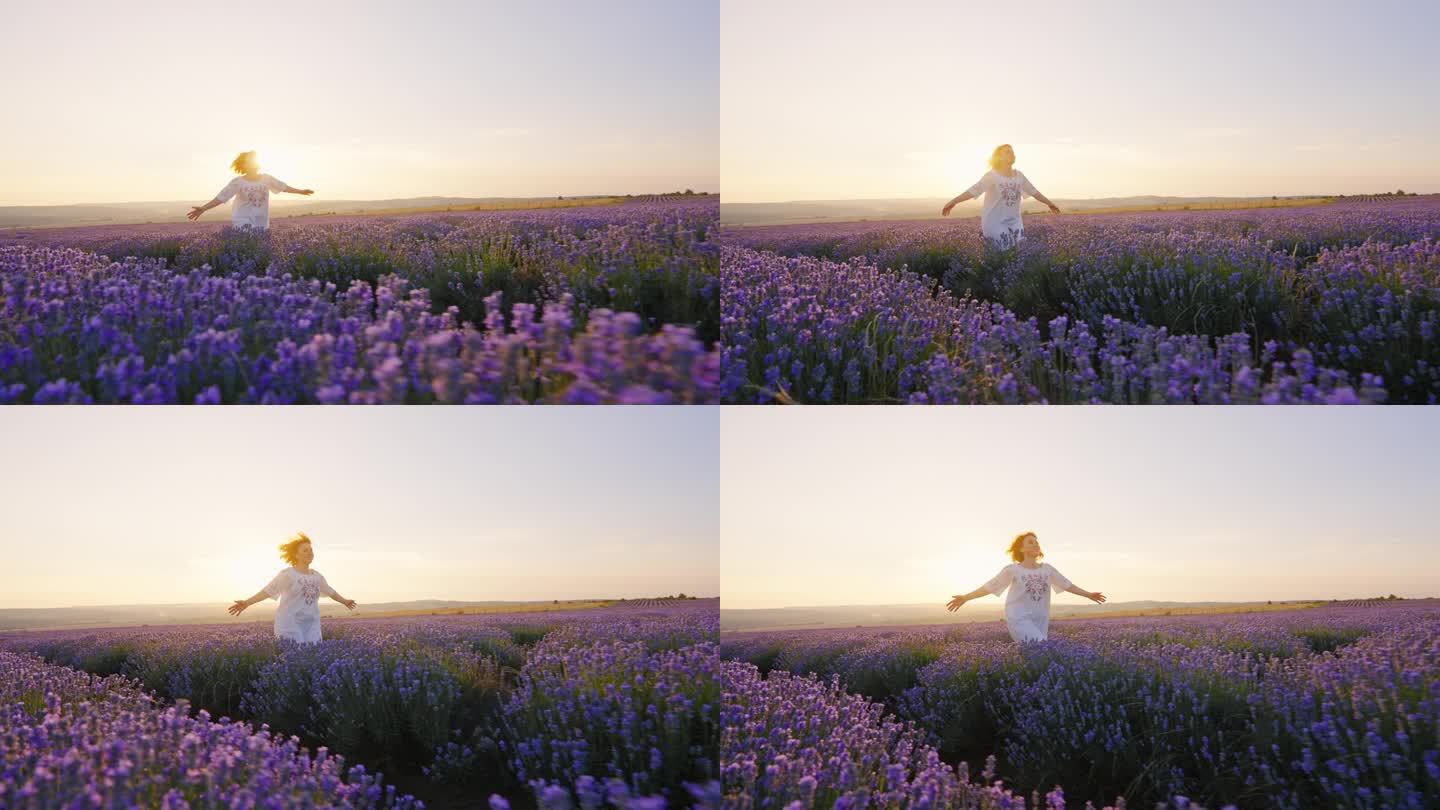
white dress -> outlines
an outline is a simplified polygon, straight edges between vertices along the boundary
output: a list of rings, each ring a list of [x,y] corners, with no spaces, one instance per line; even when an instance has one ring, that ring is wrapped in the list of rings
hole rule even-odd
[[[232,209],[232,225],[236,227],[247,226],[258,229],[268,229],[269,219],[269,210],[268,205],[270,192],[282,192],[289,186],[268,174],[261,174],[258,181],[251,182],[241,175],[230,181],[214,199],[220,203],[235,199]]]
[[[1005,619],[1012,639],[1019,641],[1043,640],[1047,639],[1051,590],[1059,594],[1073,585],[1055,568],[1044,562],[1037,568],[1027,568],[1017,562],[1005,567],[982,587],[996,596],[1009,588],[1005,606]]]
[[[982,233],[987,239],[1007,248],[1023,239],[1023,225],[1020,203],[1025,196],[1034,197],[1039,193],[1030,183],[1023,173],[1017,170],[1010,178],[991,169],[966,191],[974,198],[983,198],[981,220]]]
[[[301,642],[317,642],[321,640],[321,628],[318,601],[321,595],[335,597],[336,593],[321,574],[313,568],[307,573],[302,573],[292,566],[280,571],[264,589],[266,594],[279,600],[274,623],[274,633],[277,638],[286,638]]]

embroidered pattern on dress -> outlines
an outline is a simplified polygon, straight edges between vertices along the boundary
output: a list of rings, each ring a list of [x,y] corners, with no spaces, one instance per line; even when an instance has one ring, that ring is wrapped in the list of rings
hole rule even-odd
[[[1034,601],[1041,601],[1045,595],[1046,589],[1046,583],[1044,574],[1025,574],[1021,577],[1024,584],[1026,594]]]
[[[306,604],[315,604],[318,600],[320,589],[317,578],[307,577],[301,580],[301,587],[300,592]]]
[[[1005,184],[1001,186],[1001,191],[1002,197],[1006,205],[1013,207],[1018,203],[1021,195],[1019,184]]]
[[[260,206],[266,203],[268,189],[262,184],[247,184],[241,188],[239,193],[246,205],[253,206]]]

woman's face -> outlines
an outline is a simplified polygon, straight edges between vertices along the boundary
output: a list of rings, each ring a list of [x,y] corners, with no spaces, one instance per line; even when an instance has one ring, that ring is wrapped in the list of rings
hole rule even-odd
[[[297,548],[296,555],[297,561],[303,566],[308,567],[314,558],[314,553],[310,543],[303,543]]]
[[[250,155],[245,160],[242,165],[246,173],[259,173],[260,167],[258,157],[254,155]]]
[[[1001,149],[999,155],[1000,162],[1007,165],[1012,165],[1015,161],[1015,155],[1012,147],[1006,146]]]
[[[1027,535],[1022,542],[1022,551],[1027,554],[1038,557],[1043,553],[1037,538],[1033,535]]]

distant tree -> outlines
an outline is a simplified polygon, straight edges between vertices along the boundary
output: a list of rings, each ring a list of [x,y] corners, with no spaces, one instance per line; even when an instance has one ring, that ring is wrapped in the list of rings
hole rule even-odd
[[[1346,196],[1343,194],[1341,194],[1340,193],[1339,198],[1343,199]]]
[[[1271,600],[1267,600],[1267,605],[1273,605],[1273,601]]]
[[[1392,593],[1388,595],[1387,599],[1392,601],[1397,599],[1397,597]]]
[[[678,595],[678,599],[685,599],[688,597],[682,592]]]
[[[1407,194],[1402,190],[1404,189],[1399,189],[1394,193],[1398,196],[1404,196]]]
[[[694,195],[694,191],[688,188],[684,190],[684,195],[688,196],[692,196]]]
[[[559,604],[559,600],[557,599],[555,600],[553,600],[552,604],[556,604],[557,605]]]
[[[1278,196],[1272,195],[1272,201],[1277,200],[1278,200]]]
[[[564,199],[563,195],[559,195],[557,199],[563,201]]]

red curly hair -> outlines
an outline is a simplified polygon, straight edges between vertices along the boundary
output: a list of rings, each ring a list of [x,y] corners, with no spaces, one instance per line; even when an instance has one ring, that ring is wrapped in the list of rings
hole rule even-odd
[[[1033,532],[1025,532],[1015,537],[1009,548],[1009,554],[1015,562],[1021,562],[1024,558],[1024,554],[1021,548],[1026,537],[1035,537],[1038,541],[1038,536]],[[1044,557],[1043,551],[1038,556]]]

